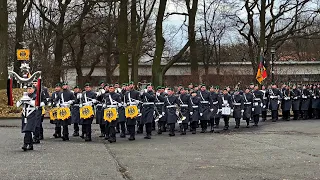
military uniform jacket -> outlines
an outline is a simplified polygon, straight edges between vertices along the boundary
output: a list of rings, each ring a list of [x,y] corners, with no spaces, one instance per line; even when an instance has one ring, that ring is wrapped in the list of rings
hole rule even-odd
[[[154,95],[153,91],[147,91],[149,92],[144,92],[141,97],[142,103],[143,101],[142,108],[142,114],[140,123],[144,124],[151,123],[153,122],[154,104],[155,99],[155,95]]]
[[[319,109],[320,107],[320,92],[318,88],[314,88],[312,91],[312,108],[315,109]]]
[[[253,90],[253,106],[254,110],[252,112],[253,115],[260,115],[262,113],[262,109],[264,105],[263,104],[263,97],[264,99],[263,95],[264,96],[263,92],[259,90],[255,90],[254,92]]]
[[[282,97],[282,96],[281,92],[277,89],[269,89],[269,97],[268,95],[269,102],[269,106],[270,110],[275,111],[273,110],[278,110],[279,106],[279,103]]]
[[[200,114],[200,120],[210,120],[211,113],[210,111],[212,104],[212,100],[209,92],[207,91],[198,91],[198,97],[199,97],[201,101],[200,102],[199,110]]]
[[[189,114],[190,104],[190,95],[188,94],[179,94],[178,98],[180,106],[180,109],[183,116],[187,118],[182,122],[184,123],[188,123],[190,118],[190,112]]]
[[[193,97],[190,97],[190,107],[189,111],[194,113],[190,116],[190,122],[198,122],[200,117],[199,112],[199,107],[201,99],[197,96]]]
[[[212,108],[213,110],[210,118],[220,118],[221,116],[221,112],[219,112],[219,109],[222,109],[222,102],[221,95],[215,92],[211,92],[210,94],[212,101]]]
[[[311,100],[310,93],[308,89],[302,89],[301,94],[301,108],[299,108],[303,111],[305,111],[309,110]]]
[[[92,91],[86,91],[82,93],[82,96],[81,101],[83,104],[83,106],[91,104],[89,102],[93,101],[92,100],[92,99],[96,99],[96,93]],[[93,118],[92,116],[91,118],[85,119],[80,119],[80,124],[92,124]],[[92,103],[92,107],[94,106]]]
[[[141,101],[140,97],[140,93],[138,91],[134,90],[131,90],[126,92],[124,97],[125,103],[127,106],[131,105],[135,105],[139,108],[140,108],[138,100],[139,101]],[[127,119],[127,125],[136,125],[136,119]]]
[[[29,132],[35,132],[35,130],[38,120],[38,115],[36,107],[29,104],[23,104],[23,112],[21,117],[22,123],[21,131],[22,133]],[[36,94],[34,93],[32,94],[28,94],[28,95],[31,99],[31,101],[35,102],[36,98]],[[26,114],[26,115],[24,114],[25,112]]]
[[[242,118],[242,114],[241,110],[245,109],[244,108],[244,100],[242,95],[238,94],[239,95],[232,95],[233,111],[233,117],[238,119]]]
[[[253,94],[251,93],[246,93],[243,95],[244,103],[244,108],[243,119],[250,119],[251,117],[253,105]]]
[[[222,100],[222,108],[225,107],[230,107],[232,110],[234,106],[232,100],[232,96],[229,94],[224,94],[221,96]],[[224,116],[223,114],[222,116]]]
[[[285,111],[290,111],[292,104],[291,96],[290,92],[291,91],[287,89],[282,91],[283,95],[282,104],[282,110]]]
[[[77,95],[82,93],[74,93],[75,100],[74,101],[71,107],[71,122],[72,124],[76,123],[80,123],[80,111],[79,113],[80,106],[79,108],[80,103],[80,99],[76,98],[79,96]]]
[[[291,95],[292,103],[292,110],[294,111],[298,111],[300,110],[301,96],[301,91],[298,89],[293,89],[290,94]]]
[[[165,103],[167,118],[167,122],[168,124],[172,124],[177,122],[178,116],[176,115],[176,111],[179,104],[179,101],[177,96],[171,95],[172,96],[167,96],[165,99]]]

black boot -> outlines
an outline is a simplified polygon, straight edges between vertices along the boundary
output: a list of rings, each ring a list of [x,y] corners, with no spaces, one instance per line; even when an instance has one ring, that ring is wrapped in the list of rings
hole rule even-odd
[[[23,151],[27,151],[28,149],[28,145],[26,144],[25,143],[22,147]]]

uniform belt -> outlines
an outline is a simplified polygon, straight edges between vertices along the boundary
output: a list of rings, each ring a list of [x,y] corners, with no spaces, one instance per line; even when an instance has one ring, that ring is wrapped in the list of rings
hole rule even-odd
[[[192,108],[198,108],[198,106],[192,106]]]
[[[208,101],[200,101],[200,103],[204,104],[208,104],[210,102]]]
[[[180,107],[187,107],[189,106],[185,104],[181,104],[183,105],[180,105]]]
[[[243,104],[247,105],[251,104],[251,102],[246,102]]]
[[[241,103],[234,103],[233,105],[237,106],[241,105]]]
[[[163,102],[159,102],[154,104],[158,105],[163,105],[165,103]]]
[[[107,105],[108,108],[117,108],[117,105]]]
[[[219,102],[217,101],[216,101],[211,104],[217,104]]]
[[[154,103],[152,102],[147,102],[143,103],[143,105],[154,105]]]
[[[253,100],[257,101],[261,101],[261,99],[260,98],[256,98]]]

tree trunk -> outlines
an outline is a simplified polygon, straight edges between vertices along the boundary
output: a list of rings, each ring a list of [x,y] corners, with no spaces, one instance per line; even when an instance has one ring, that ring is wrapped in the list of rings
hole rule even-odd
[[[7,83],[8,74],[7,70],[8,54],[8,17],[7,4],[7,0],[0,0],[0,89],[6,89],[7,86],[6,81]]]
[[[191,68],[191,72],[192,76],[197,77],[199,77],[198,68],[198,62],[196,44],[195,38],[196,34],[195,30],[196,12],[197,12],[198,0],[193,0],[192,5],[192,9],[190,9],[188,10],[189,18],[188,31],[188,35],[190,43],[190,52]],[[195,83],[197,83],[199,82],[199,78],[198,81],[197,79]],[[188,7],[186,8],[189,8],[188,4],[187,5]]]
[[[136,84],[138,81],[138,58],[137,54],[139,54],[140,53],[135,50],[140,49],[139,47],[136,48],[138,40],[137,35],[137,14],[136,5],[137,1],[136,0],[132,0],[131,3],[131,61],[132,65],[131,70],[131,80],[135,82]]]
[[[120,3],[120,12],[118,26],[118,32],[119,30],[118,37],[118,46],[120,55],[119,56],[119,69],[120,73],[119,80],[120,83],[124,83],[129,81],[128,68],[128,52],[127,44],[128,28],[127,9],[128,0],[121,0]]]
[[[155,87],[161,85],[163,85],[163,80],[161,64],[162,55],[164,47],[165,40],[163,36],[162,25],[165,11],[166,7],[167,0],[161,0],[159,4],[159,6],[156,23],[156,45],[155,54],[152,67],[152,82]]]

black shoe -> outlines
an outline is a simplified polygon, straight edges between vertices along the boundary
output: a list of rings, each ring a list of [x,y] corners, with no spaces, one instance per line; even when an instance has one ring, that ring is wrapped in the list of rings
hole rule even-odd
[[[40,144],[40,140],[36,138],[33,138],[33,144]]]
[[[101,133],[99,137],[105,137],[105,134],[103,133]]]
[[[135,139],[135,137],[131,136],[127,139],[130,141],[134,141]]]
[[[33,145],[29,144],[28,148],[26,149],[29,150],[33,150]]]
[[[65,141],[69,141],[69,137],[62,137],[62,140]]]
[[[224,130],[228,130],[228,127],[225,126],[223,129]]]
[[[114,138],[110,138],[107,140],[111,143],[116,142],[116,139]]]
[[[92,139],[90,138],[85,138],[86,143],[87,142],[92,141]]]
[[[120,136],[120,138],[125,138],[127,136],[123,133],[121,133]]]
[[[148,134],[143,138],[146,139],[151,139],[151,136],[152,135]]]
[[[79,136],[79,132],[74,132],[73,135],[75,137]]]
[[[22,147],[23,151],[27,151],[28,150],[27,145],[28,144],[24,144]]]

